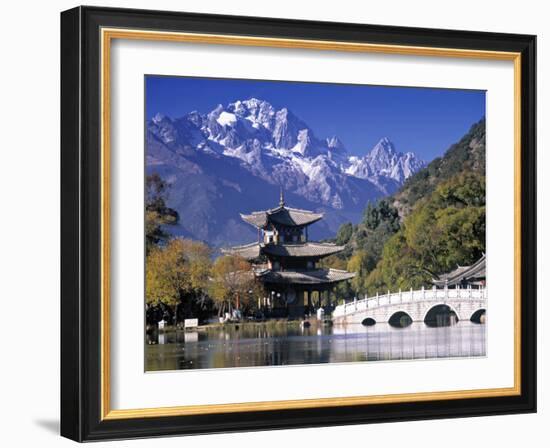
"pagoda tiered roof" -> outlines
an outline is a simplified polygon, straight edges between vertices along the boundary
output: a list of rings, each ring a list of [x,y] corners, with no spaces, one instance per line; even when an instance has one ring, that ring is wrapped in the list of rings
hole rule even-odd
[[[294,243],[288,244],[274,244],[266,245],[263,249],[263,253],[270,255],[285,257],[283,256],[296,257],[322,257],[338,253],[344,250],[344,246],[339,246],[335,244],[327,243],[308,242],[298,244]]]
[[[293,243],[271,244],[253,243],[245,245],[233,247],[229,249],[224,249],[223,252],[227,254],[236,255],[240,256],[248,260],[253,260],[259,258],[262,253],[269,256],[288,257],[304,257],[319,258],[328,256],[342,251],[345,247],[330,243],[306,242],[308,243]]]
[[[259,258],[261,254],[260,250],[262,245],[256,242],[248,244],[239,246],[235,246],[230,248],[222,249],[222,253],[229,255],[234,255],[239,256],[248,260],[254,260]]]
[[[259,242],[223,249],[223,253],[242,257],[252,262],[254,274],[262,283],[288,290],[294,287],[311,290],[315,287],[319,289],[331,288],[337,283],[354,278],[355,274],[343,270],[318,268],[315,263],[322,258],[342,251],[345,247],[331,243],[309,242],[305,227],[323,218],[323,214],[295,208],[286,207],[282,188],[278,207],[264,211],[259,211],[241,215],[244,221],[263,231],[263,241],[260,237],[262,232],[258,232]]]
[[[344,270],[330,269],[317,269],[313,270],[302,270],[280,271],[265,270],[257,273],[258,278],[262,280],[263,283],[284,284],[317,285],[337,283],[342,281],[351,279],[355,277],[355,273],[350,273]]]
[[[243,220],[257,228],[263,229],[270,223],[291,227],[299,227],[309,225],[315,223],[323,218],[323,213],[317,213],[310,211],[287,207],[283,204],[278,207],[264,211],[256,211],[249,214],[240,214]]]

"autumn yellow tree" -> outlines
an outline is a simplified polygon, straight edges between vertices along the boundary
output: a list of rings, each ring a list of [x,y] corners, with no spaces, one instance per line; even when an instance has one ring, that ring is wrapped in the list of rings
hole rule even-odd
[[[146,270],[146,303],[157,303],[161,301],[166,304],[173,306],[189,294],[194,295],[198,290],[207,290],[211,266],[211,250],[203,243],[188,239],[176,238],[171,240],[164,246],[155,246],[148,252]]]
[[[232,255],[220,257],[216,260],[212,268],[212,280],[210,286],[210,293],[217,305],[220,314],[233,308],[242,309],[253,307],[255,299],[261,294],[261,287],[254,277],[251,264],[241,257]]]

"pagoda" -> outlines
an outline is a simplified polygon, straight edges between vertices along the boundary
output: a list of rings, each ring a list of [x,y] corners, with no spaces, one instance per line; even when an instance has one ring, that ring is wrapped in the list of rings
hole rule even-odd
[[[323,219],[323,214],[289,207],[286,206],[282,189],[281,190],[279,206],[270,210],[253,212],[249,214],[240,214],[243,220],[258,229],[258,241],[224,250],[224,253],[243,257],[253,264],[254,272],[257,279],[262,282],[268,295],[266,299],[270,309],[278,311],[276,315],[284,315],[294,318],[301,317],[312,312],[316,308],[323,307],[323,295],[325,299],[325,309],[331,310],[331,292],[336,284],[353,278],[356,274],[341,270],[322,268],[318,266],[319,261],[325,257],[341,252],[345,247],[330,243],[311,242],[308,238],[308,226]],[[316,303],[313,304],[315,292]]]

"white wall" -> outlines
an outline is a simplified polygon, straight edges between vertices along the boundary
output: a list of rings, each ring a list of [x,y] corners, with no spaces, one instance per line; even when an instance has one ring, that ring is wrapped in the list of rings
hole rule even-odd
[[[71,442],[57,437],[59,354],[58,341],[59,303],[59,12],[79,4],[71,1],[28,2],[11,0],[2,7],[0,91],[0,125],[2,132],[0,187],[2,202],[0,225],[2,264],[0,290],[4,313],[1,318],[0,385],[1,440],[43,446],[67,445]],[[289,0],[270,1],[220,0],[193,2],[170,0],[105,1],[85,3],[98,5],[276,17],[357,22],[379,24],[526,33],[538,35],[538,64],[539,230],[549,225],[550,205],[544,196],[550,186],[550,178],[541,174],[550,168],[550,159],[543,149],[547,132],[543,127],[550,119],[548,89],[544,79],[548,77],[549,52],[546,39],[550,37],[549,12],[544,10],[544,3],[529,0],[490,2],[463,0],[455,2],[408,0],[369,3],[350,0],[323,3]],[[398,423],[376,425],[194,437],[190,439],[159,439],[154,442],[159,447],[187,443],[205,446],[296,446],[301,443],[325,446],[376,444],[444,447],[519,445],[539,439],[538,447],[546,445],[550,421],[547,403],[550,398],[543,378],[548,357],[542,358],[542,346],[550,347],[549,333],[539,324],[539,414],[535,415]],[[550,238],[539,232],[539,322],[546,311],[541,299],[548,294],[550,273],[543,252],[550,250]],[[8,303],[28,305],[28,310],[8,316],[4,312]],[[133,441],[110,445],[150,446],[151,441]]]

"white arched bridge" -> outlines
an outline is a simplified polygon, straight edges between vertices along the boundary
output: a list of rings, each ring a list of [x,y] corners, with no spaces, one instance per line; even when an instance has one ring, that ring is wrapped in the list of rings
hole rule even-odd
[[[372,325],[379,322],[387,322],[395,326],[405,326],[414,321],[424,322],[429,325],[446,325],[454,321],[469,320],[479,323],[485,321],[487,302],[487,288],[458,288],[428,289],[402,291],[369,297],[359,300],[355,300],[335,307],[332,316],[334,323],[361,323],[365,325]]]

